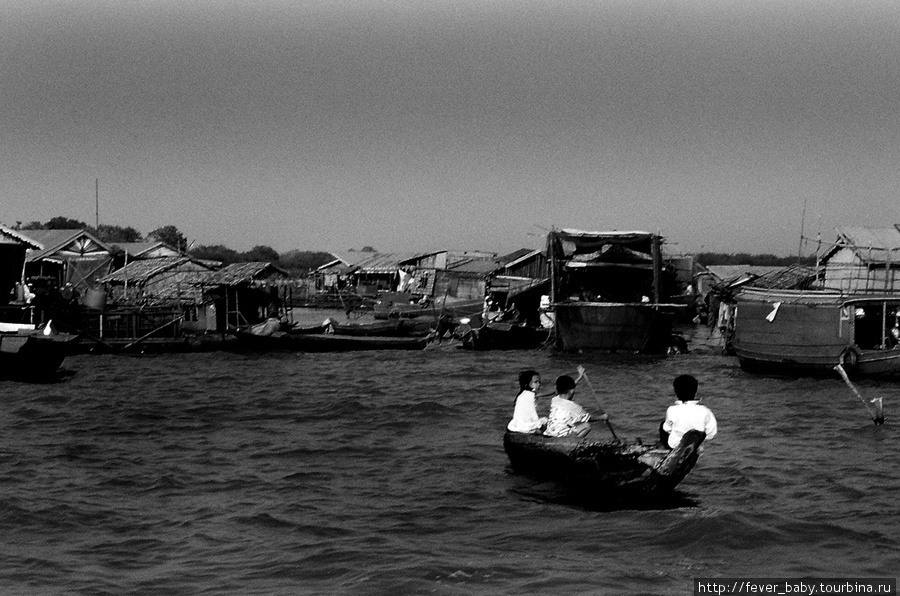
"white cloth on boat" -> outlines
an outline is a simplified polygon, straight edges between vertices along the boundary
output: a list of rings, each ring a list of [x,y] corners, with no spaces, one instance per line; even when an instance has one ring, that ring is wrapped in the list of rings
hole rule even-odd
[[[691,430],[698,430],[706,433],[706,439],[711,439],[717,434],[717,421],[709,408],[700,404],[697,399],[684,402],[678,402],[668,408],[662,429],[669,433],[668,442],[670,448],[676,447],[680,442],[684,434]]]
[[[536,408],[536,394],[532,391],[524,390],[516,398],[513,417],[507,427],[509,431],[516,432],[531,433],[536,431],[540,431],[541,427],[546,423],[546,419],[538,416]]]
[[[548,417],[547,430],[543,433],[547,436],[561,437],[572,434],[576,425],[590,420],[590,414],[579,405],[573,401],[560,396],[554,396],[551,401],[550,413]]]

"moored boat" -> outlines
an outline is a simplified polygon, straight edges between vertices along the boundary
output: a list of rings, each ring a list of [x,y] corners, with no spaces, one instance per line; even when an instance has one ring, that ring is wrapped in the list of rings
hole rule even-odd
[[[693,468],[699,456],[699,448],[706,435],[699,431],[690,431],[684,435],[679,445],[673,449],[660,446],[648,446],[636,442],[618,441],[603,442],[575,436],[553,437],[507,431],[504,436],[504,447],[514,471],[538,477],[566,482],[591,490],[596,499],[604,499],[622,495],[659,495],[673,490]]]
[[[411,294],[404,292],[385,292],[376,300],[373,310],[373,316],[377,319],[384,319],[395,318],[408,319],[422,317],[437,319],[445,315],[457,318],[475,315],[483,310],[483,299],[459,300],[443,297],[427,303],[414,300]]]
[[[900,293],[866,293],[850,294],[824,290],[777,290],[746,288],[737,293],[731,347],[743,368],[749,372],[836,376],[834,367],[840,363],[850,376],[861,377],[892,376],[900,373]]]
[[[407,319],[397,318],[359,323],[350,323],[330,322],[331,331],[336,335],[359,336],[404,337],[424,336],[429,334],[436,325],[432,318],[419,317]]]
[[[15,333],[0,333],[0,378],[40,382],[51,380],[71,350],[71,346],[78,340],[78,336],[67,334],[45,334],[40,331],[19,331]]]
[[[685,306],[666,302],[669,285],[664,276],[661,248],[662,239],[659,235],[645,232],[590,232],[574,230],[554,230],[547,236],[551,270],[551,308],[555,314],[555,346],[562,351],[594,350],[651,353],[665,353],[671,341],[674,313]]]

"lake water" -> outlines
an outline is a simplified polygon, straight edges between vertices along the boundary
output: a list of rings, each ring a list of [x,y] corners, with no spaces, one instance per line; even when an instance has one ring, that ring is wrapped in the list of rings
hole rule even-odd
[[[76,356],[65,360],[66,379],[52,384],[0,383],[0,594],[691,594],[695,577],[896,577],[900,568],[900,473],[897,466],[900,410],[896,383],[867,381],[856,384],[865,397],[884,397],[886,424],[875,427],[860,401],[840,379],[794,379],[751,376],[703,338],[705,328],[692,341],[693,353],[661,359],[526,352],[475,353],[446,348],[421,352],[249,355],[225,353],[146,356]],[[512,474],[502,447],[503,430],[511,414],[520,368],[537,368],[549,389],[556,375],[571,372],[582,363],[619,437],[655,439],[657,425],[672,398],[671,379],[684,372],[698,376],[703,400],[717,414],[720,430],[673,498],[650,508],[603,508],[584,502],[561,487]],[[588,386],[581,386],[575,399],[590,409],[598,402]]]

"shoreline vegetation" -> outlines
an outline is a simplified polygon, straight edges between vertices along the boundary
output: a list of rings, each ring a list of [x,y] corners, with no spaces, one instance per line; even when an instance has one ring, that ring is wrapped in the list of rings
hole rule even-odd
[[[129,242],[160,241],[197,259],[219,261],[224,265],[242,262],[260,261],[272,263],[293,274],[303,275],[333,259],[331,252],[293,249],[282,253],[267,245],[256,245],[248,251],[241,252],[222,245],[193,245],[175,225],[162,226],[144,235],[133,227],[103,224],[95,227],[76,219],[58,216],[44,222],[33,221],[26,224],[18,222],[11,228],[19,230],[62,229],[79,229],[86,230],[104,242],[112,244]],[[815,265],[815,256],[777,256],[772,254],[726,253],[701,251],[693,255],[697,263],[704,266],[727,265],[771,266],[789,266],[798,264]],[[377,252],[373,247],[365,246],[359,252]]]

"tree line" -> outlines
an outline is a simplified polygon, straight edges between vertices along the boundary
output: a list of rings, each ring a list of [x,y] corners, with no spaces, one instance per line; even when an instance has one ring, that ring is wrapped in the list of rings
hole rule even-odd
[[[797,256],[780,257],[770,254],[728,253],[702,252],[695,255],[695,261],[704,266],[729,265],[774,266],[785,267],[795,265],[814,265],[816,257],[812,255],[798,258]]]
[[[152,241],[162,242],[197,259],[219,261],[226,265],[241,262],[260,261],[271,262],[293,274],[302,275],[334,259],[329,252],[292,250],[281,254],[270,246],[258,245],[244,252],[234,250],[222,245],[197,245],[189,244],[186,237],[173,225],[162,226],[144,235],[131,226],[124,226],[101,224],[95,227],[76,219],[58,216],[44,222],[33,221],[23,225],[18,221],[14,229],[20,230],[61,229],[87,230],[103,242],[111,244]]]

